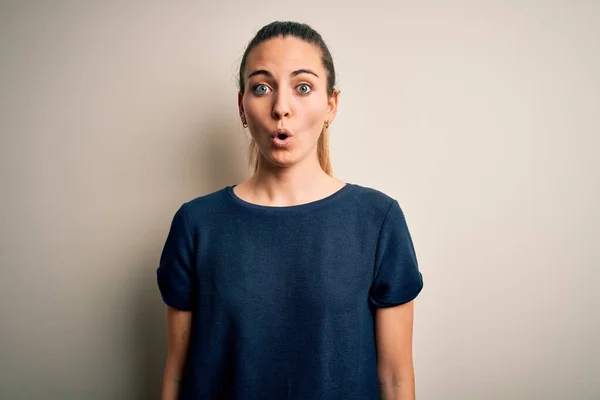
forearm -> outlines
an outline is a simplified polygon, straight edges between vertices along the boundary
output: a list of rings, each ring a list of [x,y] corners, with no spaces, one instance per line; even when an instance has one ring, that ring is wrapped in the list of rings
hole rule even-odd
[[[180,311],[167,306],[168,342],[168,351],[166,363],[163,376],[161,398],[163,400],[175,400],[179,399],[180,385],[183,376],[189,342],[192,317],[192,313],[188,311]]]
[[[181,378],[181,373],[177,371],[172,366],[168,365],[167,366],[164,371],[162,385],[161,400],[176,400],[179,398],[179,394]]]

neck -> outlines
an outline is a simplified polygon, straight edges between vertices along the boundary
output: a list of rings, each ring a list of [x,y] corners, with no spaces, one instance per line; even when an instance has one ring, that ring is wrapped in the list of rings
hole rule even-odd
[[[332,185],[338,181],[325,173],[316,159],[308,159],[289,167],[283,168],[272,164],[259,156],[258,170],[250,180],[252,196],[254,202],[271,205],[282,206],[288,206],[306,203],[327,195],[331,192]]]

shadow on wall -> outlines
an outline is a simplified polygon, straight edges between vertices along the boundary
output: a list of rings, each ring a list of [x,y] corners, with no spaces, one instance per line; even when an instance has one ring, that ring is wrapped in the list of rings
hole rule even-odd
[[[165,310],[156,281],[156,269],[160,260],[156,259],[148,260],[139,269],[142,274],[134,303],[138,305],[137,316],[132,329],[136,348],[139,353],[134,355],[137,359],[136,365],[141,365],[141,370],[135,375],[140,377],[140,382],[136,383],[137,390],[135,398],[145,400],[160,399],[162,375],[166,357],[167,340]],[[233,124],[223,125],[212,124],[199,133],[197,138],[200,143],[194,144],[195,152],[191,156],[193,160],[185,165],[193,165],[194,170],[191,174],[190,191],[194,194],[188,200],[220,189],[229,185],[241,182],[247,178],[249,171],[245,156],[246,140],[240,128]],[[166,237],[158,237],[150,246],[158,246],[152,254],[160,254]],[[224,117],[215,121],[225,121],[232,118]]]

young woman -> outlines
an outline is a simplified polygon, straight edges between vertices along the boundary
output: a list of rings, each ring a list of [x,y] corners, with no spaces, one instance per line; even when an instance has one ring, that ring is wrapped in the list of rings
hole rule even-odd
[[[320,35],[304,23],[274,22],[262,28],[248,45],[240,65],[238,102],[241,121],[252,137],[250,151],[255,173],[249,180],[184,203],[175,214],[157,269],[158,284],[167,309],[168,335],[168,356],[164,372],[162,400],[185,399],[398,399],[405,400],[415,398],[412,353],[413,301],[424,286],[412,241],[402,210],[397,201],[374,189],[340,181],[332,176],[328,147],[328,130],[336,115],[339,91],[334,88],[335,72],[331,55]]]

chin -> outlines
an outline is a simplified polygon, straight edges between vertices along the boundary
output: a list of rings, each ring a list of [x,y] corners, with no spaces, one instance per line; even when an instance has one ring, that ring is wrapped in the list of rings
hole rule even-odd
[[[298,143],[295,143],[285,148],[276,148],[269,142],[264,144],[266,145],[259,150],[260,156],[264,159],[262,160],[270,165],[284,168],[293,166],[301,162],[310,156],[311,151],[305,149],[299,148]],[[315,142],[314,150],[315,156],[316,157],[317,147]]]
[[[297,160],[294,158],[287,156],[289,157],[270,156],[266,161],[271,165],[283,168],[287,168],[292,166],[298,163],[299,160]]]
[[[280,167],[289,167],[299,162],[302,158],[297,156],[295,152],[287,150],[285,151],[269,149],[266,151],[260,151],[260,156],[263,162],[269,165]]]

